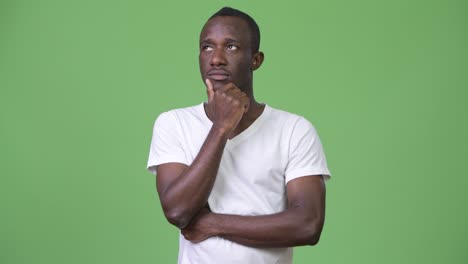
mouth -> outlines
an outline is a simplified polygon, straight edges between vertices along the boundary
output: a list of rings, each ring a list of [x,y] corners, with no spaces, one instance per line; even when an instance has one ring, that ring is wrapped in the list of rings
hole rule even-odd
[[[227,71],[221,70],[210,70],[208,73],[208,78],[215,81],[226,81],[228,78],[229,80],[229,74]]]

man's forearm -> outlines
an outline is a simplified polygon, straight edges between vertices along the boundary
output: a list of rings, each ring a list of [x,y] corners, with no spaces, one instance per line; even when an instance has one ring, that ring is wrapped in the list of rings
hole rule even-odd
[[[318,241],[322,230],[323,222],[317,217],[310,217],[300,211],[303,209],[293,208],[280,213],[270,215],[254,216],[220,215],[220,221],[221,225],[219,230],[220,236],[232,241],[248,246],[255,247],[287,247],[305,245],[315,245]]]
[[[303,212],[304,208],[292,208],[283,212],[269,215],[253,216],[226,215],[222,214],[209,214],[204,224],[205,228],[211,232],[210,236],[219,236],[240,244],[251,247],[288,247],[304,245],[314,245],[318,242],[323,225],[323,217]]]

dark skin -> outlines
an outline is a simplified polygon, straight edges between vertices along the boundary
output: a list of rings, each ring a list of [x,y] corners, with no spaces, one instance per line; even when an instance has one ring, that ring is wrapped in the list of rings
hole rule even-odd
[[[318,242],[323,226],[325,214],[325,186],[321,176],[301,177],[289,181],[286,188],[288,202],[286,211],[269,215],[249,216],[217,214],[210,211],[207,205],[208,198],[212,189],[227,140],[236,136],[252,124],[263,112],[264,106],[255,101],[253,93],[253,71],[260,67],[264,58],[263,52],[252,51],[249,27],[245,21],[238,17],[222,16],[208,20],[200,35],[200,53],[199,60],[201,75],[207,87],[208,102],[205,106],[205,111],[213,125],[200,151],[190,166],[178,163],[168,163],[157,166],[157,188],[164,213],[169,222],[180,228],[185,238],[193,242],[200,242],[212,236],[219,236],[237,243],[252,247],[286,247],[304,245],[313,245]]]

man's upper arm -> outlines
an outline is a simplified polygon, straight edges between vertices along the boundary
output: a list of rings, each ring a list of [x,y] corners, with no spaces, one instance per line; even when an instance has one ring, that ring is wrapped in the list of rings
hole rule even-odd
[[[184,170],[188,167],[186,164],[174,162],[166,163],[155,166],[157,178],[156,176],[156,184],[157,190],[160,196],[164,196],[165,192],[174,182],[178,180]]]
[[[288,182],[287,187],[288,209],[295,210],[299,210],[303,219],[305,224],[309,226],[317,237],[317,242],[323,227],[325,216],[325,184],[322,175],[314,175],[310,176],[298,177]]]
[[[169,193],[170,187],[179,180],[184,170],[188,167],[188,163],[185,152],[185,148],[181,139],[182,136],[174,114],[170,112],[164,112],[158,116],[154,124],[149,156],[147,165],[147,169],[156,176],[156,186],[163,209],[166,213],[172,207],[171,203],[166,203]]]
[[[314,175],[310,176],[299,177],[294,179],[288,182],[287,187],[288,209],[289,207],[306,206],[311,207],[316,205],[319,206],[324,206],[325,196],[325,184],[322,175]]]

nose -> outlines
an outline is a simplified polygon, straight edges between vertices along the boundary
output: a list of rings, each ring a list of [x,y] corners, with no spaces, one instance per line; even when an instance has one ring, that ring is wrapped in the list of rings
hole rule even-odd
[[[210,59],[210,64],[211,66],[215,66],[226,65],[227,62],[224,51],[223,49],[215,48],[212,53],[212,55]]]

